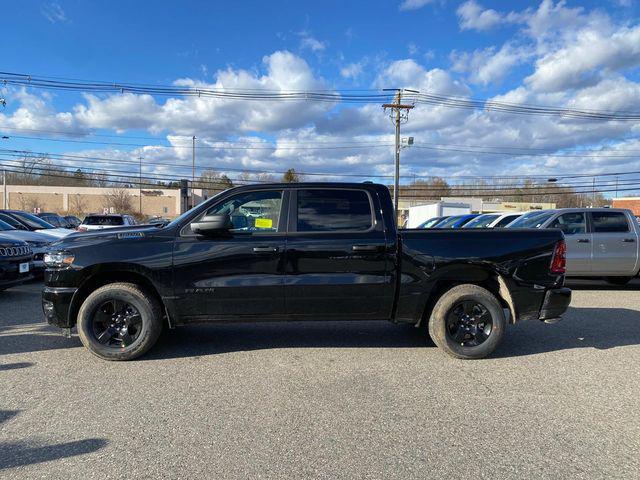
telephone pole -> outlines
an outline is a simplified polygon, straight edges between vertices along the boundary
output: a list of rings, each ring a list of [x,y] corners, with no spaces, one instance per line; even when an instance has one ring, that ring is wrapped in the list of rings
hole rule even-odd
[[[139,156],[139,212],[141,216],[142,214],[142,156]]]
[[[394,98],[394,102],[381,105],[386,112],[387,109],[391,110],[390,117],[395,126],[395,165],[393,201],[394,205],[396,222],[398,221],[399,199],[400,156],[401,147],[400,134],[400,125],[408,121],[409,110],[413,109],[415,105],[407,103],[403,105],[402,96],[403,92],[420,93],[414,90],[402,89],[384,89],[384,91],[395,90],[396,94]]]
[[[196,155],[195,150],[196,150],[195,146],[196,142],[196,135],[192,136],[192,173],[191,196],[191,206],[194,207],[195,205],[195,194],[194,190],[195,180],[195,163]]]

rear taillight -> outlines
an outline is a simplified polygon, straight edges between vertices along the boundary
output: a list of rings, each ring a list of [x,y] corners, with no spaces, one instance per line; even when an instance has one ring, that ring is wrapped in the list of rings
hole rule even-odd
[[[75,229],[79,232],[83,232],[87,231],[87,228],[79,226]]]
[[[554,274],[564,274],[566,271],[566,242],[563,240],[559,240],[556,244],[553,255],[550,268],[550,272]]]

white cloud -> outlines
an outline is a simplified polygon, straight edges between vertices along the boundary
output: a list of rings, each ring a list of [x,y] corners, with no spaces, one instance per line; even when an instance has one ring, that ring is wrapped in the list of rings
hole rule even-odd
[[[615,31],[588,27],[580,30],[574,40],[558,50],[552,51],[545,55],[536,62],[536,70],[525,81],[538,91],[555,91],[571,88],[575,88],[596,83],[609,71],[623,70],[640,65],[640,26],[632,27],[622,27]]]
[[[63,22],[67,21],[66,14],[62,8],[58,3],[54,2],[48,2],[43,5],[41,9],[41,13],[49,22],[54,23]]]
[[[362,62],[355,62],[357,63],[352,63],[345,66],[340,69],[340,73],[342,77],[350,79],[354,79],[358,77],[362,74],[363,70],[363,66],[364,66]]]
[[[433,3],[434,0],[403,0],[399,6],[399,10],[403,11],[416,10],[422,8],[428,4]]]
[[[473,0],[468,0],[457,9],[457,13],[460,21],[460,28],[463,30],[476,30],[481,31],[488,30],[499,24],[503,21],[503,15],[492,9],[486,9]]]
[[[504,78],[509,72],[512,67],[525,61],[531,55],[526,49],[515,47],[508,43],[502,46],[497,52],[494,46],[472,52],[460,52],[453,51],[451,55],[451,59],[453,63],[452,69],[457,72],[464,72],[470,74],[469,78],[471,82],[478,84],[486,85],[498,82]]]
[[[301,38],[300,44],[300,48],[310,50],[317,53],[326,50],[326,43],[319,40],[310,35],[310,33],[306,31],[303,31],[298,34]]]

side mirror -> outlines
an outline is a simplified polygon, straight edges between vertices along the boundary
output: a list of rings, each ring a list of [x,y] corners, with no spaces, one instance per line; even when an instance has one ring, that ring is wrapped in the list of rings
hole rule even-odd
[[[229,215],[209,215],[201,218],[200,221],[191,223],[191,229],[195,234],[204,235],[210,235],[227,231],[232,228],[232,223]]]

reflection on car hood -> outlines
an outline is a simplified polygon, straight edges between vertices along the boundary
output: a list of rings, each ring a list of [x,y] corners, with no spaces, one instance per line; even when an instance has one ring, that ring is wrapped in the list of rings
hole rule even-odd
[[[39,231],[35,231],[11,230],[0,232],[4,236],[11,238],[28,242],[51,243],[57,241],[58,237],[46,234]]]
[[[55,228],[51,229],[40,229],[36,230],[37,233],[49,235],[58,238],[62,238],[75,232],[74,230],[62,228]]]

